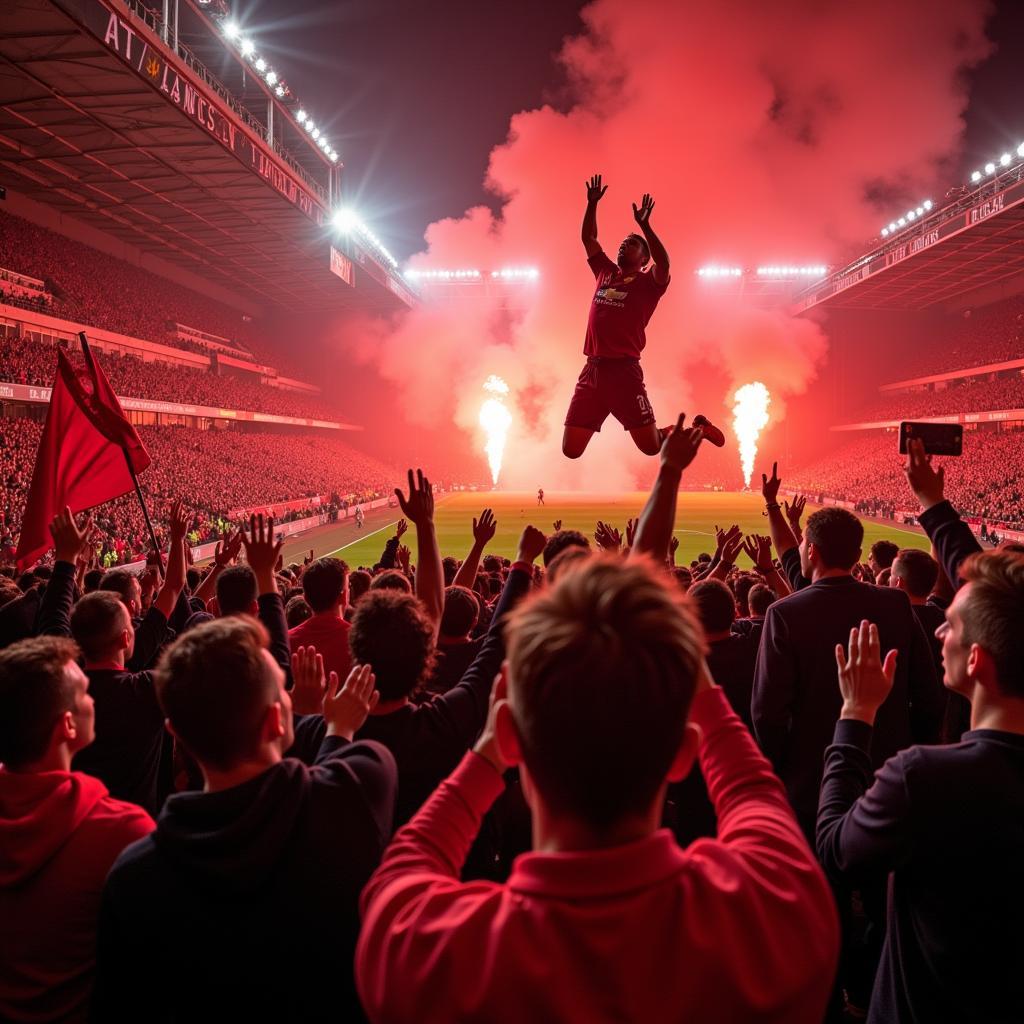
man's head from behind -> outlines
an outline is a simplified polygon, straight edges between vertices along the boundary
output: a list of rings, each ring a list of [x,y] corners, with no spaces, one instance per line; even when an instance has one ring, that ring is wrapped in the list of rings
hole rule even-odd
[[[714,579],[699,582],[691,587],[688,593],[695,606],[699,618],[706,634],[716,638],[729,633],[736,616],[737,608],[733,595],[728,586],[720,580]]]
[[[977,710],[980,702],[989,705],[1007,700],[1024,702],[1024,555],[996,550],[970,556],[961,566],[960,574],[964,582],[946,613],[946,621],[935,634],[941,639],[945,686],[971,700]]]
[[[469,636],[479,619],[479,605],[475,596],[468,588],[460,586],[451,586],[445,589],[445,602],[439,631],[444,637],[452,639],[461,639]]]
[[[764,618],[769,607],[777,600],[776,595],[769,587],[763,584],[756,584],[750,591],[748,595],[748,604],[751,618]]]
[[[248,565],[233,565],[225,569],[218,577],[216,583],[217,606],[220,616],[227,616],[257,613],[258,584],[255,574]]]
[[[685,776],[697,748],[694,732],[685,726],[704,650],[703,632],[684,595],[644,561],[626,563],[617,558],[592,558],[570,567],[555,585],[539,593],[514,614],[508,628],[508,704],[499,707],[498,742],[508,762],[524,765],[524,780],[531,803],[539,799],[550,814],[578,822],[595,835],[608,834],[625,823],[649,816],[668,779]]]
[[[312,562],[306,569],[302,579],[303,592],[310,607],[315,614],[333,611],[338,612],[348,603],[348,566],[340,559],[332,557],[322,557]]]
[[[826,507],[815,512],[808,518],[800,547],[801,569],[804,575],[812,578],[825,572],[837,570],[849,572],[860,558],[863,540],[863,527],[859,519],[850,511],[837,507]]]
[[[393,590],[401,593],[412,594],[412,587],[410,581],[400,569],[386,569],[375,575],[370,585],[370,591],[385,590]]]
[[[352,620],[349,641],[354,663],[371,666],[382,701],[400,700],[409,697],[426,677],[433,666],[435,650],[433,626],[418,599],[411,594],[389,588],[371,589],[357,605]]]
[[[543,551],[543,558],[544,566],[548,567],[561,552],[571,547],[577,547],[590,551],[590,543],[586,536],[577,530],[559,530],[548,538]]]
[[[157,697],[171,731],[205,771],[227,772],[244,764],[275,763],[294,741],[290,696],[285,689],[285,675],[267,651],[267,633],[258,621],[248,616],[234,615],[207,622],[185,633],[164,652],[155,672]]]
[[[123,666],[132,656],[134,649],[134,628],[128,610],[116,593],[99,590],[81,598],[74,607],[70,618],[71,631],[88,665],[109,664]]]
[[[927,598],[932,591],[938,578],[939,567],[937,562],[925,551],[918,549],[901,549],[892,563],[888,586],[906,591],[912,600],[922,600]]]
[[[11,771],[56,770],[59,764],[69,769],[71,756],[92,742],[94,735],[94,703],[88,692],[88,679],[77,664],[78,649],[72,640],[54,637],[37,637],[16,643],[0,652],[0,762]]]
[[[109,570],[102,577],[99,586],[100,590],[113,592],[117,594],[128,609],[131,616],[136,617],[142,615],[142,593],[140,584],[136,575],[129,570],[121,568]]]
[[[875,542],[870,549],[868,563],[876,576],[884,570],[891,567],[900,550],[897,544],[891,541],[882,539]]]
[[[355,605],[369,589],[372,582],[372,577],[370,573],[364,570],[360,569],[350,572],[348,577],[349,587],[349,605]]]

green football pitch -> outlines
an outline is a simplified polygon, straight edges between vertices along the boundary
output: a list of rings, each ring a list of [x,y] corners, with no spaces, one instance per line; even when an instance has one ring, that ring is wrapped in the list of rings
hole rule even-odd
[[[441,554],[463,558],[472,545],[472,519],[489,506],[497,519],[497,532],[485,552],[513,558],[522,529],[529,524],[551,534],[555,520],[560,520],[564,529],[578,529],[592,539],[598,519],[618,528],[623,534],[627,518],[639,516],[647,496],[642,493],[546,493],[544,507],[538,507],[535,493],[495,492],[457,492],[439,498],[435,516]],[[725,528],[737,522],[745,533],[768,533],[767,521],[762,514],[763,502],[759,494],[741,493],[680,492],[675,530],[680,542],[676,563],[687,564],[701,552],[714,553],[716,524]],[[399,515],[398,510],[384,509],[367,519],[366,534],[331,551],[353,567],[375,565]],[[864,558],[873,541],[886,537],[902,546],[928,548],[927,538],[917,529],[886,523],[865,522]],[[404,539],[416,557],[415,529],[411,527]],[[345,536],[355,536],[355,529],[348,527]],[[747,562],[741,554],[741,566]]]

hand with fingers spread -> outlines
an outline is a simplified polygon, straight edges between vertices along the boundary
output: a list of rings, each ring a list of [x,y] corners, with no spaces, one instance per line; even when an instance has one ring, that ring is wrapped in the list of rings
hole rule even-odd
[[[621,549],[622,538],[618,530],[602,521],[598,521],[596,527],[594,535],[596,544],[604,550],[617,551]]]
[[[260,595],[277,593],[276,581],[274,574],[284,540],[275,540],[273,529],[275,518],[271,517],[265,521],[262,513],[250,517],[249,533],[242,532],[242,544],[245,550],[246,560],[256,576]]]
[[[594,174],[585,184],[588,204],[591,203],[596,204],[603,198],[608,186],[602,186],[602,174]]]
[[[742,533],[738,525],[733,525],[723,536],[721,551],[721,562],[726,566],[730,567],[734,565],[742,546],[743,540]]]
[[[876,713],[891,692],[896,670],[897,652],[895,648],[888,652],[883,662],[880,656],[880,644],[877,626],[863,619],[859,627],[851,628],[848,655],[841,644],[837,644],[835,650],[840,687],[843,703],[840,718],[855,719],[873,725]]]
[[[696,455],[703,437],[703,431],[701,427],[684,428],[686,414],[681,412],[675,425],[664,439],[661,449],[661,466],[670,467],[681,472],[692,462]]]
[[[187,535],[192,516],[186,509],[183,501],[179,499],[172,504],[169,522],[169,529],[171,544],[180,543]]]
[[[409,494],[407,498],[403,495],[401,490],[396,488],[395,493],[404,517],[418,526],[433,522],[434,506],[434,500],[431,482],[423,475],[422,470],[417,469],[415,477],[412,469],[408,469]]]
[[[398,520],[396,527],[396,538],[401,539],[408,529],[408,522],[404,517]]]
[[[404,572],[409,575],[411,568],[411,551],[409,547],[405,545],[399,545],[396,554],[396,559]]]
[[[647,225],[655,204],[653,199],[650,195],[645,193],[639,207],[634,202],[632,205],[633,216],[637,224],[644,229]]]
[[[773,463],[772,476],[770,480],[766,474],[762,473],[762,492],[766,505],[778,505],[777,499],[781,481],[777,474],[777,461]]]
[[[786,517],[794,534],[798,541],[802,539],[801,520],[806,504],[806,496],[802,495],[798,495],[794,497],[792,504],[788,501],[783,502]]]
[[[763,574],[770,572],[774,569],[771,554],[771,540],[767,536],[753,534],[744,539],[742,549],[747,555],[757,570]]]
[[[291,698],[294,712],[303,715],[321,713],[326,691],[326,680],[323,659],[314,646],[300,646],[291,656],[293,683]]]
[[[552,526],[554,531],[557,532],[561,531],[562,527],[562,520],[558,519],[553,522]]]
[[[493,512],[490,508],[485,508],[478,519],[474,517],[472,530],[475,544],[482,549],[492,540],[496,533],[497,525]]]
[[[907,460],[904,470],[909,484],[922,507],[926,511],[944,500],[944,467],[933,468],[930,455],[925,452],[924,442],[920,439],[910,438],[907,445]]]
[[[90,539],[94,525],[92,516],[87,516],[80,529],[69,507],[65,507],[64,512],[56,514],[48,527],[55,546],[55,560],[74,564],[90,545]]]
[[[369,665],[354,665],[344,685],[340,687],[336,672],[331,672],[328,686],[323,698],[322,713],[327,726],[326,736],[342,736],[350,741],[380,700],[380,694],[375,688],[375,677]]]

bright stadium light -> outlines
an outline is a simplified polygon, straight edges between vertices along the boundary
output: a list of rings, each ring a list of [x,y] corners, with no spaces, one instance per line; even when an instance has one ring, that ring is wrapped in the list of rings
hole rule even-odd
[[[271,69],[272,70],[268,71],[265,77],[266,82],[271,86],[275,85],[277,81],[277,75],[275,71]]]
[[[329,155],[329,157],[332,163],[336,163],[339,158],[338,152],[332,150]]]
[[[339,230],[347,233],[355,229],[358,223],[358,218],[350,208],[344,207],[335,211],[332,217],[332,224]]]
[[[296,115],[296,120],[301,124],[305,123],[308,115],[304,109],[300,109]]]
[[[261,57],[256,59],[254,63],[255,68],[261,73],[265,71],[267,67],[266,61]]]
[[[253,54],[255,47],[252,41],[248,39],[243,39],[240,43],[240,49],[243,55],[247,57]]]
[[[698,268],[696,272],[698,276],[705,278],[712,279],[731,277],[738,277],[742,276],[742,267],[737,267],[709,265]]]
[[[996,165],[992,162],[990,162],[985,165],[984,169],[986,174],[993,174],[996,169]]]
[[[225,22],[223,29],[225,36],[229,39],[236,40],[240,33],[240,29],[236,22],[228,20],[230,21]]]
[[[1000,157],[999,161],[1000,165],[1005,167],[1009,165],[1011,161],[1011,157],[1009,153],[1003,153]]]
[[[275,90],[275,95],[282,99],[285,94],[285,91],[282,85],[278,85]]]
[[[1018,145],[1016,152],[1019,157],[1024,157],[1024,142]]]
[[[310,118],[305,123],[305,128],[308,133],[312,133],[315,128],[314,122]]]
[[[976,170],[971,173],[971,182],[975,183],[979,182],[983,176],[981,171]]]
[[[930,211],[932,209],[933,205],[932,201],[928,200],[923,201],[923,206],[926,211]]]

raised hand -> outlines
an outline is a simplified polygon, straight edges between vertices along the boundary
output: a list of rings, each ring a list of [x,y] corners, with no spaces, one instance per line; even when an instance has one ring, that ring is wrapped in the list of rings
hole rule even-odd
[[[337,673],[331,672],[328,686],[323,698],[322,713],[326,723],[328,736],[342,736],[350,741],[381,698],[375,687],[375,677],[369,665],[355,665],[352,669],[344,685],[340,687]]]
[[[655,204],[651,195],[644,193],[639,209],[635,203],[632,206],[633,214],[637,224],[642,228],[646,227]]]
[[[738,525],[733,525],[723,536],[721,552],[721,561],[727,565],[734,565],[742,546],[743,540],[742,533]]]
[[[880,657],[880,644],[877,626],[863,619],[859,627],[851,629],[849,643],[849,654],[845,653],[842,645],[837,644],[835,649],[840,689],[843,701],[840,718],[851,718],[873,724],[877,711],[888,697],[893,685],[898,652],[895,648],[889,651],[883,663]]]
[[[294,712],[300,714],[319,714],[322,710],[326,689],[326,682],[323,659],[314,646],[300,646],[291,656],[293,683],[291,698]]]
[[[494,538],[498,526],[491,508],[485,508],[478,519],[474,518],[472,530],[475,544],[482,548]]]
[[[273,530],[274,518],[270,517],[265,523],[262,513],[250,517],[250,532],[246,534],[243,527],[241,541],[245,549],[246,560],[258,577],[261,572],[270,574],[271,579],[283,545],[283,539],[275,542]]]
[[[80,529],[77,524],[75,518],[69,507],[65,507],[64,512],[57,514],[49,525],[49,530],[55,544],[55,560],[74,564],[91,542],[90,537],[94,525],[92,515],[86,518]]]
[[[531,563],[541,555],[547,542],[545,535],[538,529],[528,524],[523,530],[520,538],[516,560]]]
[[[628,518],[625,529],[625,536],[626,546],[631,549],[634,545],[636,535],[639,524],[639,518]]]
[[[926,453],[924,443],[921,439],[908,439],[907,450],[907,462],[904,469],[909,485],[925,511],[944,500],[944,467],[932,468],[931,456]]]
[[[215,564],[221,568],[225,568],[234,562],[237,558],[242,546],[242,530],[238,530],[234,534],[227,532],[223,535],[222,540],[217,542],[215,546],[214,557]]]
[[[676,553],[680,542],[678,537],[673,534],[670,539],[669,544],[669,555],[670,563],[674,566]]]
[[[303,563],[303,568],[308,567],[315,559],[314,549],[310,548],[308,556],[304,556]]]
[[[562,528],[562,519],[558,519],[553,522],[552,526],[555,532],[559,532]]]
[[[802,495],[798,495],[793,498],[792,506],[788,501],[783,502],[786,517],[795,533],[799,532],[801,520],[806,503],[806,496]]]
[[[408,546],[404,545],[400,545],[396,552],[396,558],[403,570],[408,575],[410,572],[411,556],[411,552]]]
[[[408,469],[409,498],[403,495],[401,490],[396,488],[395,493],[404,517],[414,523],[417,527],[428,524],[433,521],[434,501],[432,487],[429,480],[423,475],[422,470],[417,469],[415,479],[412,469]]]
[[[701,427],[684,428],[685,413],[680,413],[676,424],[664,439],[661,449],[661,466],[669,466],[681,472],[693,461],[703,438],[703,431]]]
[[[621,535],[617,529],[606,524],[602,521],[598,521],[594,535],[595,541],[599,547],[605,550],[617,551],[620,550],[622,541]]]
[[[399,540],[408,531],[408,523],[405,518],[401,518],[396,525],[396,536]]]
[[[182,500],[178,499],[173,503],[169,519],[169,529],[171,544],[180,543],[188,533],[188,527],[191,521],[191,514],[186,510]]]
[[[771,542],[769,537],[761,535],[750,535],[744,539],[742,548],[756,568],[762,573],[769,572],[773,569],[771,554]]]
[[[762,474],[762,494],[766,504],[777,504],[777,497],[781,484],[781,480],[777,474],[777,461],[773,463],[772,477],[769,479],[766,474]]]
[[[586,184],[587,198],[588,203],[598,203],[607,190],[607,186],[602,186],[602,176],[599,174],[594,174]]]

